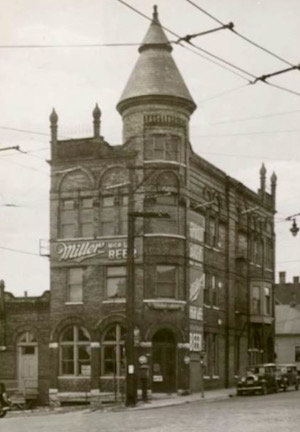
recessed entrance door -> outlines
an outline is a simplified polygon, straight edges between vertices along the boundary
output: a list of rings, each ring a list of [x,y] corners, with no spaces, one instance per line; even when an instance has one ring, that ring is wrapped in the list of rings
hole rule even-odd
[[[170,393],[176,391],[176,344],[174,334],[169,330],[160,330],[153,336],[152,345],[152,363],[153,367],[152,376],[153,381],[152,388],[153,392],[157,392]]]
[[[20,337],[18,344],[18,383],[19,391],[24,394],[32,394],[36,392],[38,385],[38,350],[37,343],[35,342],[32,333],[26,332]]]

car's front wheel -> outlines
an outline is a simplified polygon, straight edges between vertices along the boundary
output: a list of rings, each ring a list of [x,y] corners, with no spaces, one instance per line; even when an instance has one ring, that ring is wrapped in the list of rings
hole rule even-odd
[[[267,395],[267,393],[268,393],[266,384],[264,384],[262,385],[261,394],[263,395]]]

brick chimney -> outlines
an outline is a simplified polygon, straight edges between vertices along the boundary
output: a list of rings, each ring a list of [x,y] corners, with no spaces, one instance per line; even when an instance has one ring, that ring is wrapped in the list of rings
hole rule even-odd
[[[286,282],[286,272],[279,272],[279,284],[285,284]]]

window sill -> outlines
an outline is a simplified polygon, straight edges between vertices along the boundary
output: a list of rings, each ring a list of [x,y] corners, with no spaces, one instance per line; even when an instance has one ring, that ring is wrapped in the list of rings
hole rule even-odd
[[[146,165],[147,164],[160,163],[174,165],[186,167],[186,164],[181,163],[176,161],[171,161],[163,159],[154,159],[152,160],[144,160],[144,164]]]
[[[71,379],[69,380],[80,379],[78,380],[86,379],[90,380],[91,376],[92,375],[60,375],[62,376],[58,376],[58,379],[62,380],[66,380]]]
[[[65,305],[83,305],[83,302],[65,302]]]
[[[220,309],[220,307],[216,306],[214,306],[213,304],[212,309],[219,311]]]
[[[103,300],[103,302],[101,303],[106,304],[122,303],[126,303],[126,298],[114,298],[116,299],[111,299]]]
[[[144,234],[144,237],[166,237],[177,238],[185,240],[186,238],[186,237],[181,235],[169,233],[148,233]]]
[[[186,304],[186,302],[181,300],[171,299],[173,298],[158,298],[154,299],[147,299],[143,300],[143,304],[144,302],[150,309],[165,310],[179,310],[184,308]]]

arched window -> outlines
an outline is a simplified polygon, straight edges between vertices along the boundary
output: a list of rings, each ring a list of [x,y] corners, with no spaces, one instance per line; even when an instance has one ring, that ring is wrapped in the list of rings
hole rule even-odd
[[[80,376],[85,375],[90,376],[91,358],[90,337],[87,331],[82,327],[75,325],[66,328],[61,335],[60,340],[60,373],[63,375],[71,375]]]
[[[108,328],[106,332],[104,333],[101,346],[102,346],[102,375],[110,376],[111,375],[118,377],[125,374],[124,361],[125,333],[125,329],[122,325],[118,324],[114,324]]]

